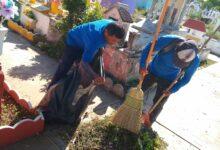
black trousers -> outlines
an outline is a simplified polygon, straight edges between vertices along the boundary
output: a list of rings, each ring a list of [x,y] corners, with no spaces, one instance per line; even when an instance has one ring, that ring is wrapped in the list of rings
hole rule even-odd
[[[63,55],[60,61],[57,69],[48,87],[48,88],[57,83],[58,81],[66,76],[68,72],[71,68],[74,62],[80,62],[83,54],[83,50],[77,47],[67,46],[66,47],[64,50]],[[101,52],[99,51],[94,58],[92,63],[90,63],[91,67],[93,68],[94,72],[99,73],[99,61],[98,59],[101,54]]]
[[[163,93],[163,91],[167,89],[167,88],[171,83],[164,79],[156,77],[156,76],[151,73],[149,73],[144,79],[143,83],[142,84],[142,90],[145,91],[149,88],[155,83],[157,83],[157,87],[156,94],[153,100],[153,104],[155,104]],[[169,97],[165,97],[160,103],[154,110],[150,115],[150,120],[152,124],[154,122],[161,111],[168,98]]]

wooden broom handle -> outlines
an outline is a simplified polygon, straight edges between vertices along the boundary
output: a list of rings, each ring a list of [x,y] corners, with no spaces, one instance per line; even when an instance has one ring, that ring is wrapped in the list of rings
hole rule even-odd
[[[172,87],[176,84],[180,77],[184,74],[184,70],[181,70],[177,77],[176,78],[169,86],[166,90],[166,91],[170,91]],[[150,110],[149,113],[150,115],[159,104],[163,99],[165,96],[164,92],[161,97],[160,95],[160,98],[158,100]]]
[[[164,18],[164,17],[166,13],[167,8],[170,3],[170,0],[166,0],[165,4],[164,5],[160,16],[159,19],[157,26],[156,32],[155,32],[154,36],[150,49],[149,53],[146,60],[146,64],[149,64],[150,60],[151,62],[152,55],[156,42],[157,39],[159,35],[161,26],[163,22]],[[139,81],[138,87],[139,87],[140,89],[143,82],[145,74],[144,77],[142,74],[141,77]]]

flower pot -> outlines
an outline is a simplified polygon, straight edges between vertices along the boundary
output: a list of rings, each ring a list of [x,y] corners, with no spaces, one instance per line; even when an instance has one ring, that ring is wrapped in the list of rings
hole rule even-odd
[[[2,53],[3,47],[3,43],[5,39],[6,35],[8,31],[8,29],[4,27],[0,27],[0,56]]]

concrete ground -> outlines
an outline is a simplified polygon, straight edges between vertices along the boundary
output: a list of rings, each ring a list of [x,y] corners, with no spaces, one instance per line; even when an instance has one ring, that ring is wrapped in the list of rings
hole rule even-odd
[[[153,129],[168,143],[168,149],[219,149],[220,145],[220,83],[220,61],[210,67],[197,71],[191,82],[175,94],[171,95],[163,110],[156,121],[153,125]],[[24,98],[32,104],[32,106],[36,106],[39,102],[45,93],[45,88],[48,82],[55,70],[57,65],[56,61],[44,55],[39,53],[35,47],[15,33],[9,32],[6,40],[4,44],[3,54],[0,58],[7,82],[10,84],[11,88],[15,90],[19,93],[20,97]],[[58,127],[46,127],[45,132],[39,135],[37,135],[11,145],[6,148],[11,150],[20,149],[24,150],[29,149],[53,150],[60,149],[68,149],[66,144],[61,139],[57,139],[57,132],[63,128]],[[101,117],[111,114],[119,105],[122,101],[101,88],[100,88],[95,91],[92,102],[87,109],[89,116],[83,121],[87,121],[92,118]],[[219,61],[219,58],[213,58],[218,61]]]
[[[46,85],[56,69],[57,63],[56,61],[44,55],[39,54],[36,48],[35,48],[27,41],[16,33],[9,31],[3,46],[3,53],[0,57],[0,59],[5,76],[7,82],[8,82],[12,89],[14,89],[19,93],[20,97],[24,98],[31,103],[33,107],[37,105],[43,96]],[[34,48],[37,51],[33,51]]]

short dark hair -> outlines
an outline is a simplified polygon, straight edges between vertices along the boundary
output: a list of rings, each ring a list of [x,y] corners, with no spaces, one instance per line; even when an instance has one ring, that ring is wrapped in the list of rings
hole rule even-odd
[[[109,35],[114,36],[119,39],[123,39],[125,35],[125,31],[123,27],[114,23],[110,23],[110,25],[109,23],[105,29],[108,31]]]

